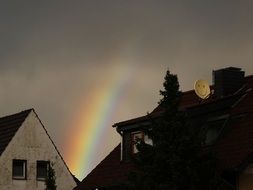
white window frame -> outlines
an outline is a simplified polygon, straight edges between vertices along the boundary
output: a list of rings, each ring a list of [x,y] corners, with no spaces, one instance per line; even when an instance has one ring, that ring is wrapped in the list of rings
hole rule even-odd
[[[144,132],[140,131],[134,131],[136,132],[132,132],[131,135],[131,153],[134,154],[138,153],[138,152],[135,141],[136,141],[137,137],[138,138],[144,141]]]
[[[25,180],[27,176],[27,160],[17,159],[13,159],[12,164],[12,178],[15,179],[21,180]],[[22,163],[23,171],[23,175],[15,175],[14,172],[15,162],[20,162]]]

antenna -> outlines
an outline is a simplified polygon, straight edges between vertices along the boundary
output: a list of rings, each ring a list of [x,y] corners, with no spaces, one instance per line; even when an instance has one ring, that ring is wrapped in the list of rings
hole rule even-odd
[[[202,79],[195,81],[194,88],[195,92],[197,95],[198,96],[202,99],[207,99],[210,95],[211,91],[210,93],[210,88],[208,82],[204,80],[200,80]]]

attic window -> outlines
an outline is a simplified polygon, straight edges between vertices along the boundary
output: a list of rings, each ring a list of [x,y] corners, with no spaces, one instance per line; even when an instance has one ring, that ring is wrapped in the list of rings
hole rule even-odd
[[[47,174],[49,163],[48,161],[37,161],[37,180],[46,180],[47,176]]]
[[[206,145],[212,145],[217,140],[221,133],[224,127],[224,126],[226,119],[219,119],[221,120],[212,121],[207,124],[206,143],[205,141]]]
[[[14,159],[13,162],[12,175],[13,179],[26,179],[26,170],[27,162],[26,160],[22,160]]]
[[[144,140],[144,133],[140,131],[136,131],[138,132],[132,132],[131,135],[131,142],[132,150],[132,154],[134,154],[138,152],[138,150],[136,146],[136,142],[139,138],[139,140]]]

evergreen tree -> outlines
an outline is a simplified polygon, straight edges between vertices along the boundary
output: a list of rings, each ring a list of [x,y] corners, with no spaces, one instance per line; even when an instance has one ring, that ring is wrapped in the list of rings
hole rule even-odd
[[[201,189],[212,190],[220,188],[225,189],[223,182],[216,172],[216,160],[209,153],[204,151],[202,146],[205,139],[205,135],[199,126],[194,126],[189,124],[187,116],[185,112],[179,110],[179,107],[182,93],[179,90],[179,83],[176,75],[174,75],[167,71],[163,85],[165,89],[159,93],[163,96],[159,103],[159,104],[164,110],[163,115],[157,120],[152,120],[152,130],[148,134],[153,140],[153,146],[147,144],[141,140],[137,140],[137,147],[139,151],[136,158],[136,164],[140,172],[133,172],[130,176],[131,185],[127,186],[131,189],[160,190],[170,189],[173,190],[203,190]]]
[[[52,165],[49,161],[47,176],[45,183],[46,185],[46,189],[44,190],[56,190],[57,188],[56,184],[56,180],[55,171],[53,167],[53,163]]]

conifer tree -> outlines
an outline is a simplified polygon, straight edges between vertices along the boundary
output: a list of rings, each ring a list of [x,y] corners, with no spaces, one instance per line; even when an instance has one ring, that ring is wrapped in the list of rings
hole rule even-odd
[[[57,189],[56,180],[55,171],[53,167],[53,166],[54,165],[49,162],[48,168],[46,182],[45,180],[46,188],[45,190],[55,190]]]
[[[179,109],[182,94],[179,90],[179,85],[177,76],[170,73],[170,71],[167,71],[163,85],[165,89],[160,91],[162,98],[158,104],[164,109],[163,115],[157,120],[152,120],[152,129],[149,134],[153,140],[153,147],[140,140],[137,141],[137,147],[139,151],[136,158],[136,164],[140,172],[133,172],[130,176],[131,185],[129,189],[162,190],[204,190],[226,189],[223,184],[216,171],[216,160],[208,153],[203,152],[203,148],[202,146],[205,139],[205,135],[199,126],[194,126],[189,124],[186,113]]]

